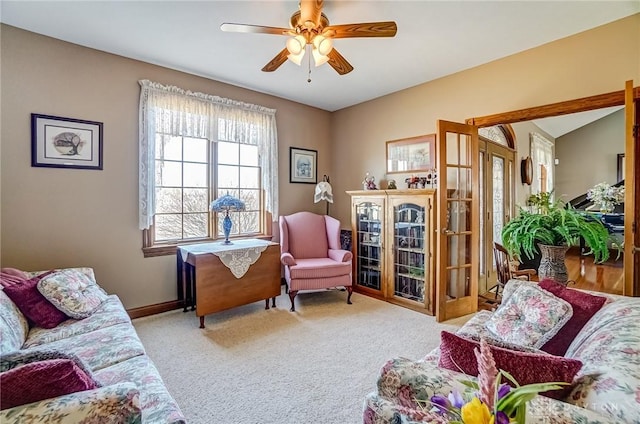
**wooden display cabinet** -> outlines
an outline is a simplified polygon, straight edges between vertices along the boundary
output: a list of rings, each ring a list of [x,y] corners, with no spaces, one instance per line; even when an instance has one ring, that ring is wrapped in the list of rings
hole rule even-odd
[[[351,221],[352,231],[353,274],[354,290],[381,299],[385,298],[385,289],[384,285],[385,265],[384,243],[385,235],[384,231],[385,225],[385,196],[375,191],[362,191],[363,195],[352,195],[352,217]],[[360,192],[347,192],[351,194]]]
[[[354,289],[359,292],[416,310],[434,315],[435,237],[434,230],[435,190],[412,189],[403,190],[347,191],[352,197],[352,220],[354,267]]]

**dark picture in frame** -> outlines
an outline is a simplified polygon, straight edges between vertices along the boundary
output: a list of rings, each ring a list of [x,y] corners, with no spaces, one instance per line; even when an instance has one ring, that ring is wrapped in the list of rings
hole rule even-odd
[[[621,153],[617,154],[617,178],[618,182],[623,180],[625,177],[625,155],[624,153]]]
[[[317,150],[312,150],[293,147],[290,147],[290,183],[300,183],[317,184]]]
[[[103,170],[102,152],[103,146],[103,123],[48,115],[31,114],[32,158],[31,162],[32,167],[48,167]]]

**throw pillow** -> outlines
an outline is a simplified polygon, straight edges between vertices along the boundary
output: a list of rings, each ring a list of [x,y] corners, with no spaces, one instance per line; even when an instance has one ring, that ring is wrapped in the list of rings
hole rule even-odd
[[[552,355],[518,351],[494,346],[489,347],[499,370],[503,370],[511,374],[520,385],[550,382],[561,382],[572,383],[574,378],[582,366],[581,361]],[[444,368],[474,376],[478,376],[478,367],[474,349],[479,349],[480,343],[476,341],[466,339],[442,330],[440,347],[441,353],[438,366]],[[545,396],[560,399],[565,397],[571,392],[572,386],[567,386],[559,390],[540,393]]]
[[[573,314],[569,321],[565,324],[555,336],[542,346],[542,350],[554,355],[563,356],[572,342],[580,331],[596,312],[600,310],[607,300],[605,297],[592,295],[581,291],[570,289],[549,279],[539,282],[540,287],[571,304],[573,310]]]
[[[37,286],[41,278],[49,274],[44,274],[41,276],[35,277],[20,284],[11,285],[4,287],[4,292],[15,304],[28,320],[30,325],[48,329],[55,327],[68,318],[64,313],[57,308],[50,302],[38,291]]]
[[[93,373],[80,357],[73,353],[49,349],[26,350],[20,350],[0,355],[0,372],[4,372],[26,364],[55,359],[65,359],[73,361],[82,371],[94,380],[98,386],[101,386],[94,377]]]
[[[95,389],[99,386],[70,359],[54,359],[45,361],[30,363],[10,370],[0,374],[0,384],[2,388],[0,395],[0,409],[6,409],[38,401],[81,391]]]
[[[572,316],[572,307],[568,302],[555,296],[536,285],[520,285],[504,304],[500,306],[486,323],[486,328],[494,335],[504,341],[535,348],[539,348],[556,335]]]
[[[108,298],[104,291],[84,274],[76,269],[66,269],[55,272],[41,279],[37,286],[38,291],[53,304],[57,308],[73,319],[82,319],[88,317]]]

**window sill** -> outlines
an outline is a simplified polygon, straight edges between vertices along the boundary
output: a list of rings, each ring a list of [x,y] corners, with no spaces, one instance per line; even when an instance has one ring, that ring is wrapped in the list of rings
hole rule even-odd
[[[142,247],[144,258],[163,256],[175,255],[177,251],[178,247],[193,244],[220,242],[221,239],[209,239],[205,240],[200,240],[192,242],[186,242],[167,245],[159,245],[147,247]],[[249,237],[237,237],[230,240],[254,239],[258,239],[272,241],[272,235],[256,235]]]

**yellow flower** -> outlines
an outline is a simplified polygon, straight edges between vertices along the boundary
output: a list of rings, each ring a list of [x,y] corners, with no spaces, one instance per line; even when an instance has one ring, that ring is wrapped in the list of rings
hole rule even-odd
[[[491,415],[488,407],[484,404],[475,396],[471,401],[461,407],[461,413],[462,421],[466,424],[493,424],[495,419]]]

